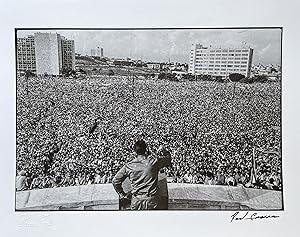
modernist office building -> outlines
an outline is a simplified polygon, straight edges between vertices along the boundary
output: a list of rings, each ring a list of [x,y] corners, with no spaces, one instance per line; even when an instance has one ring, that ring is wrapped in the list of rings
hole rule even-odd
[[[34,36],[30,36],[23,38],[17,38],[17,66],[18,72],[23,72],[27,70],[34,72],[39,75],[43,74],[56,75],[61,74],[63,68],[75,69],[75,46],[73,40],[68,40],[62,36],[56,33],[35,33]]]
[[[221,76],[224,78],[228,77],[232,73],[240,73],[246,77],[250,76],[250,72],[251,68],[253,53],[253,49],[249,47],[244,46],[242,47],[228,48],[206,47],[200,44],[193,44],[190,52],[189,67],[188,72],[194,75],[200,75],[200,74],[216,76]]]

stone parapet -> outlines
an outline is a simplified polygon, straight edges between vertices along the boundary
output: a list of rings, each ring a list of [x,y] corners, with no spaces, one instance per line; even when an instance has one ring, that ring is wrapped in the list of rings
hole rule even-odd
[[[164,209],[175,210],[191,209],[204,210],[258,210],[282,210],[282,193],[279,191],[256,189],[252,189],[240,187],[221,186],[211,185],[191,184],[161,183],[168,190],[162,190],[161,195],[168,199],[168,206]],[[90,185],[40,189],[16,192],[16,210],[105,210],[120,210],[118,194],[114,191],[112,184],[93,184]]]

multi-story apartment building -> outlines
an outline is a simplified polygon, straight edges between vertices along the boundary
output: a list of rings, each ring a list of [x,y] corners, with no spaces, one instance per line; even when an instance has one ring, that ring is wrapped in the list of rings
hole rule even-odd
[[[38,33],[40,32],[34,34],[34,36],[30,36],[23,38],[17,38],[17,68],[18,72],[23,72],[28,70],[37,74],[42,74],[57,75],[61,74],[63,68],[75,69],[75,47],[74,40],[68,40],[59,34],[55,33]]]
[[[68,40],[64,37],[63,36],[61,41],[62,47],[62,60],[63,68],[68,69],[76,70],[75,69],[75,47],[74,40]]]
[[[238,73],[243,75],[246,77],[250,76],[252,60],[253,56],[253,48],[243,46],[243,47],[228,48],[206,47],[200,44],[194,44],[191,49],[190,54],[189,63],[189,67],[188,72],[194,75],[200,75],[200,74],[216,76],[221,76],[224,78],[228,77],[231,73]]]
[[[35,50],[34,36],[30,35],[30,36],[22,38],[18,38],[17,41],[17,70],[18,72],[22,72],[29,71],[34,72],[36,71],[36,67]]]

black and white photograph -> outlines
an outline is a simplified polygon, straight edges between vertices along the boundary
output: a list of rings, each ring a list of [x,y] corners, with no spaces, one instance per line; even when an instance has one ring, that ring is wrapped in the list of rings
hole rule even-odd
[[[51,28],[15,28],[16,81],[16,118],[15,211],[42,211],[175,210],[216,210],[223,211],[256,210],[273,211],[284,210],[282,159],[282,27],[241,27],[237,28],[92,28],[69,29]]]
[[[2,2],[0,10],[1,25],[0,142],[0,218],[1,236],[43,237],[68,236],[192,237],[197,236],[213,237],[218,236],[242,237],[267,236],[297,236],[300,194],[298,187],[300,161],[298,157],[300,136],[299,89],[299,0],[286,1],[256,0],[249,1],[223,0],[198,1],[194,0],[153,0],[149,1],[93,0],[29,0],[23,1],[11,0]]]

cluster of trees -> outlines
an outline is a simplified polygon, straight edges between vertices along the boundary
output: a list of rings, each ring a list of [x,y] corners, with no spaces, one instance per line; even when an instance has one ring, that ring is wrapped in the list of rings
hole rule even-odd
[[[115,60],[113,61],[114,65],[119,66],[130,66],[143,67],[147,67],[147,64],[145,63],[140,61],[139,63],[139,61],[137,62],[128,61],[120,60]]]
[[[117,60],[115,60],[113,61],[114,65],[119,66],[133,66],[134,65],[133,62],[127,61]]]
[[[236,73],[234,73],[229,75],[229,79],[234,82],[247,83],[251,83],[258,82],[263,83],[268,81],[268,79],[266,75],[258,75],[251,77],[245,77],[244,75]]]
[[[245,77],[244,75],[237,73],[234,73],[230,74],[228,79],[221,78],[223,77],[221,76],[201,75],[195,75],[187,74],[183,75],[182,79],[186,80],[195,81],[210,81],[227,82],[231,81],[231,82],[250,83],[259,82],[263,83],[268,81],[268,79],[266,75],[258,75],[251,77]]]
[[[263,75],[256,75],[258,76],[244,78],[239,81],[239,82],[244,83],[251,83],[258,82],[263,83],[268,81],[268,80],[267,76]]]
[[[179,80],[176,75],[177,74],[170,73],[162,72],[158,75],[158,79],[165,80],[175,81],[179,81]]]
[[[224,82],[224,79],[222,79],[222,76],[217,76],[215,77],[211,75],[203,75],[205,74],[200,75],[184,74],[183,73],[182,78],[183,80],[196,81],[213,81]]]

